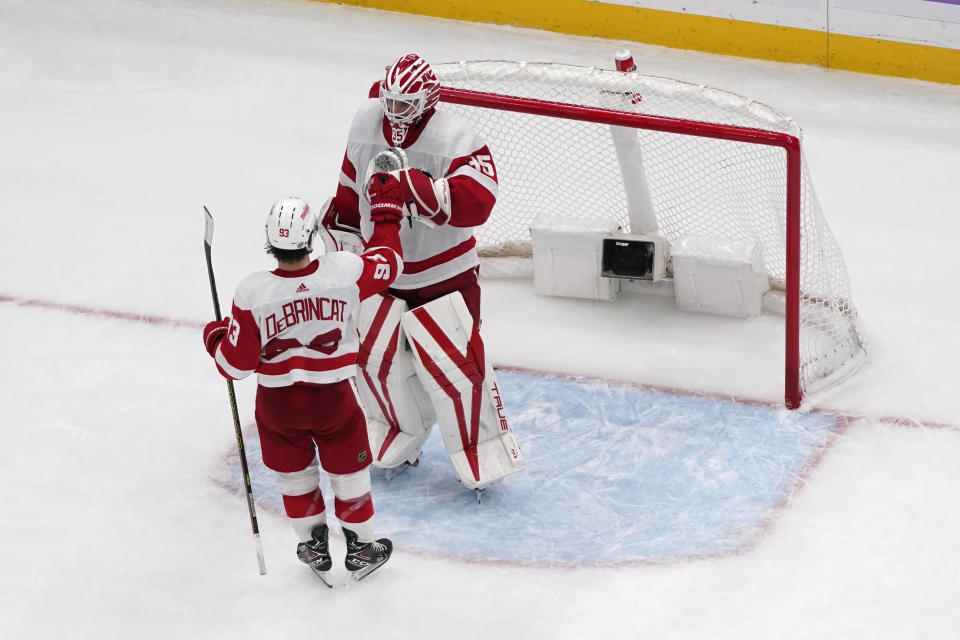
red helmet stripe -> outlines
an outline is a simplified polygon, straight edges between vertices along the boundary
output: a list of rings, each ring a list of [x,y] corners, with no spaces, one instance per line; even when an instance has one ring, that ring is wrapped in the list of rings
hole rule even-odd
[[[426,69],[423,65],[417,65],[417,66],[409,68],[399,78],[400,91],[405,93],[410,91],[410,89],[420,78],[425,73]]]
[[[440,84],[428,62],[417,54],[409,54],[402,57],[389,67],[380,86],[380,95],[387,118],[394,124],[408,124],[417,121],[423,113],[434,107],[438,101]],[[410,107],[401,106],[405,101]]]

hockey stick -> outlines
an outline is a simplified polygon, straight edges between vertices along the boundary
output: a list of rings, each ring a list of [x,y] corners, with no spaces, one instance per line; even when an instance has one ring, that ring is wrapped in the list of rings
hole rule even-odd
[[[233,381],[228,379],[227,384],[239,455],[245,484],[245,488],[251,526],[256,545],[260,576],[266,574],[264,555],[260,536],[249,471],[238,413]],[[212,264],[211,251],[214,226],[213,216],[204,205],[205,219],[204,250],[216,320],[220,321],[222,318]]]

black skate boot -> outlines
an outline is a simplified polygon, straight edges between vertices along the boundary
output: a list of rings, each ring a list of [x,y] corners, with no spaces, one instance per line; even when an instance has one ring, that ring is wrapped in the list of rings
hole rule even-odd
[[[328,526],[324,524],[316,527],[312,530],[312,540],[299,543],[297,547],[297,555],[299,560],[307,564],[326,586],[333,588],[329,577],[329,573],[332,567],[332,560],[329,552],[328,535]]]
[[[347,542],[347,552],[345,560],[345,565],[352,578],[359,581],[380,567],[390,558],[392,551],[392,542],[385,537],[372,542],[362,542],[358,541],[356,533],[348,529],[342,528]]]

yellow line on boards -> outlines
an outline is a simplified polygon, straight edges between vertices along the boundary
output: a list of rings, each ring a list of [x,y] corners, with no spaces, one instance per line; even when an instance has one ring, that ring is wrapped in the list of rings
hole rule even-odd
[[[830,60],[828,66],[834,68],[882,75],[912,78],[945,83],[960,84],[960,50],[837,34],[831,34],[830,39]]]
[[[785,62],[813,64],[837,69],[960,84],[960,50],[834,34],[825,32],[581,0],[316,0],[324,2],[475,22],[500,24],[534,28],[568,34],[616,39],[705,52]]]

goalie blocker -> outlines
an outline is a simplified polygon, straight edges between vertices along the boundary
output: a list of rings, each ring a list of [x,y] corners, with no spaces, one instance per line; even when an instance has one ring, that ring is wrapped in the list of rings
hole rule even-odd
[[[373,297],[361,306],[359,326],[361,337],[358,384],[362,401],[367,411],[369,437],[375,465],[388,469],[407,463],[414,464],[434,422],[438,424],[448,455],[461,482],[470,489],[482,489],[525,467],[524,459],[508,423],[495,374],[486,360],[477,328],[460,294],[452,293],[408,312],[406,302],[387,296]]]

